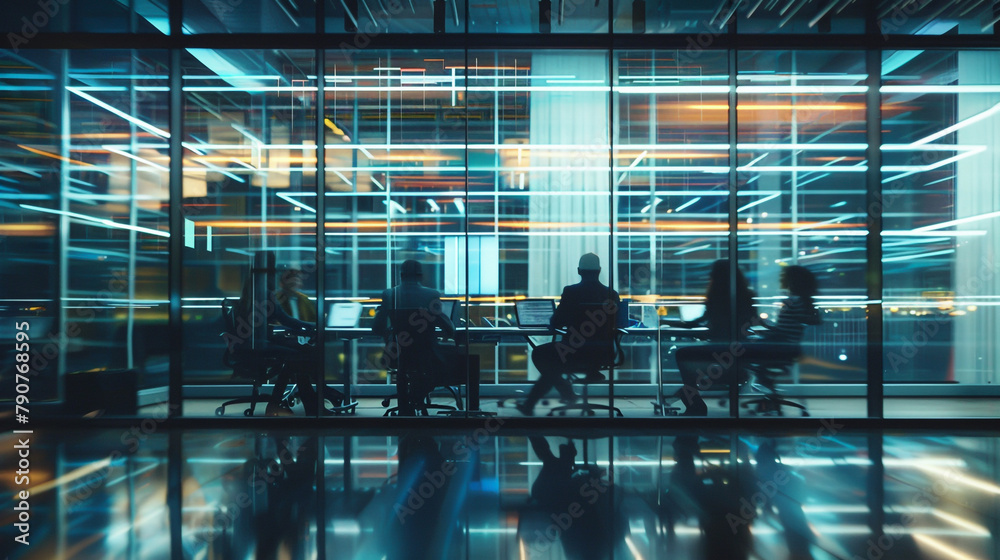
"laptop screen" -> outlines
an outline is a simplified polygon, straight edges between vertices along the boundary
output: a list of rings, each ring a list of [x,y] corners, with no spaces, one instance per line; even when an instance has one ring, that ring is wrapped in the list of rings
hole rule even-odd
[[[328,319],[328,327],[335,328],[353,328],[358,326],[359,321],[362,311],[362,304],[354,302],[341,302],[332,304]]]
[[[705,311],[705,306],[701,304],[686,304],[679,306],[679,312],[680,318],[684,321],[693,321],[701,318]]]
[[[456,300],[441,300],[441,315],[448,317],[454,324],[455,320],[455,314]]]
[[[515,301],[515,310],[517,317],[518,325],[522,327],[548,327],[551,318],[555,310],[555,304],[553,300],[549,299],[528,299]]]

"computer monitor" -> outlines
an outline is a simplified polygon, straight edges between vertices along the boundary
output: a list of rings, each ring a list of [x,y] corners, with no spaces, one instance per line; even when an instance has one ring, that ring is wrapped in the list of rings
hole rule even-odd
[[[550,299],[527,299],[515,301],[515,312],[517,317],[518,325],[522,327],[548,327],[552,316],[555,310],[555,302]]]
[[[353,328],[358,326],[360,317],[362,312],[362,304],[354,302],[340,302],[332,304],[328,318],[328,322],[327,326],[331,328]]]

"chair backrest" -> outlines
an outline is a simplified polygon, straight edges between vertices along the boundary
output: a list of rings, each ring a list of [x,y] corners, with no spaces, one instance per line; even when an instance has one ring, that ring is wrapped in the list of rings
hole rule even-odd
[[[601,368],[619,365],[622,357],[618,327],[620,320],[618,306],[610,303],[580,303],[579,310],[562,341],[575,350],[577,361]]]
[[[434,315],[428,308],[397,308],[390,311],[390,335],[387,348],[391,361],[395,362],[397,369],[404,371],[418,371],[427,366],[433,355],[433,349],[436,339],[434,324]]]

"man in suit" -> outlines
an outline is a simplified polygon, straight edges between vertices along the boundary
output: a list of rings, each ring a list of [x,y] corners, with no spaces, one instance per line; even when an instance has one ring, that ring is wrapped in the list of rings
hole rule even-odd
[[[466,384],[467,368],[472,367],[469,389],[470,407],[478,408],[478,360],[476,356],[467,356],[455,346],[439,344],[433,328],[438,327],[446,336],[454,338],[455,328],[450,318],[441,312],[442,307],[439,291],[421,285],[422,273],[421,263],[415,260],[405,260],[400,267],[400,284],[383,292],[381,303],[376,313],[372,330],[376,334],[382,336],[387,342],[386,352],[392,360],[407,352],[409,358],[415,358],[437,384],[458,385]],[[393,339],[393,318],[397,309],[413,309],[412,313],[403,319],[407,324],[399,327],[421,334],[420,342],[405,338]],[[411,389],[397,375],[397,394],[399,398],[400,415],[415,415],[414,401],[406,397]]]
[[[550,328],[567,328],[567,333],[558,341],[538,346],[532,353],[532,361],[540,374],[525,400],[516,406],[523,415],[532,415],[535,404],[553,387],[559,392],[563,401],[571,403],[577,400],[571,384],[563,375],[575,371],[586,365],[607,362],[614,354],[613,340],[601,335],[615,326],[618,306],[620,302],[619,293],[599,281],[601,269],[599,257],[593,253],[587,253],[580,258],[577,269],[582,281],[565,287],[560,298],[560,302],[550,321]]]

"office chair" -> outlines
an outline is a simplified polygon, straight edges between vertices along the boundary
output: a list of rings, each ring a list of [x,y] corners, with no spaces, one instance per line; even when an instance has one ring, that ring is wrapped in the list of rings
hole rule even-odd
[[[405,408],[427,415],[429,409],[437,409],[441,411],[455,411],[462,410],[461,398],[457,389],[440,381],[445,376],[440,372],[430,371],[428,366],[436,361],[433,351],[436,340],[434,325],[426,320],[411,320],[416,317],[421,318],[427,317],[427,309],[422,312],[420,308],[396,308],[391,311],[390,320],[390,336],[385,350],[390,353],[390,376],[395,373],[397,392],[382,400],[383,407],[388,407],[394,397],[397,401],[397,406],[387,410],[383,416],[398,415]],[[445,387],[455,399],[455,406],[430,403],[431,393],[438,387]],[[410,406],[404,408],[404,402]]]
[[[619,408],[608,405],[590,403],[588,399],[589,384],[609,382],[607,378],[602,372],[623,365],[625,356],[620,342],[626,331],[618,326],[622,324],[617,317],[608,317],[603,325],[594,325],[594,332],[583,345],[582,349],[590,348],[585,360],[574,364],[574,369],[566,374],[572,384],[579,384],[582,388],[581,399],[577,402],[556,407],[550,410],[549,417],[555,414],[563,416],[568,412],[578,410],[584,415],[594,416],[597,410],[613,411],[619,417],[624,416]],[[581,308],[583,317],[606,317],[607,313],[603,304],[582,304]],[[583,332],[583,324],[575,326],[578,332]],[[565,343],[572,344],[571,340]]]
[[[753,407],[754,412],[760,414],[768,414],[773,413],[779,416],[783,416],[782,405],[800,409],[803,417],[810,416],[805,405],[783,398],[778,383],[788,380],[791,375],[791,368],[798,362],[798,357],[779,356],[772,359],[753,358],[747,368],[754,375],[754,381],[750,382],[751,387],[760,393],[759,397],[741,403],[741,407],[748,408]]]
[[[283,358],[276,354],[253,348],[243,329],[238,328],[234,310],[234,302],[227,298],[222,301],[222,313],[225,331],[219,334],[227,341],[222,363],[233,370],[233,377],[250,380],[252,384],[252,394],[248,397],[242,397],[226,401],[215,410],[217,416],[224,415],[226,406],[248,403],[250,407],[244,410],[244,416],[253,416],[257,404],[262,398],[266,400],[270,398],[270,394],[261,394],[260,389],[265,382],[275,375],[276,369],[284,364]],[[284,396],[283,401],[291,398],[291,389]]]

